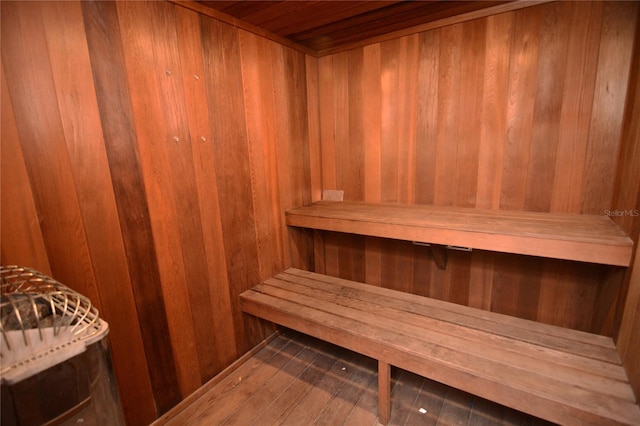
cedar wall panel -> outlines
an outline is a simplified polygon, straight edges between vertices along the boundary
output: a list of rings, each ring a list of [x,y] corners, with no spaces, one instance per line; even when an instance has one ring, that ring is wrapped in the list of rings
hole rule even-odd
[[[542,5],[449,26],[319,58],[318,71],[322,182],[324,189],[344,189],[345,199],[377,202],[422,203],[496,209],[601,214],[614,208],[615,183],[621,149],[621,133],[639,4],[631,2],[560,2]],[[540,321],[610,335],[614,334],[622,311],[616,301],[623,291],[621,270],[596,265],[476,251],[470,253],[451,251],[446,271],[435,268],[429,249],[402,242],[327,233],[317,238],[317,270],[380,285]],[[631,179],[639,180],[636,168]]]
[[[614,215],[613,219],[638,242],[640,236],[640,177],[638,171],[640,167],[640,26],[636,31],[634,54],[629,84],[622,139],[622,147],[620,155],[620,164],[616,184],[616,194],[613,207]],[[617,346],[637,397],[640,398],[640,258],[636,248],[635,261],[627,274],[622,293],[617,302],[624,305],[624,312],[617,341]],[[637,18],[640,19],[640,11]]]
[[[309,235],[284,227],[284,209],[311,201],[311,180],[320,181],[317,160],[313,179],[310,172],[310,149],[319,152],[317,137],[310,147],[309,122],[306,78],[314,73],[316,59],[170,3],[159,2],[1,2],[2,29],[2,264],[19,264],[38,268],[90,297],[108,323],[114,363],[127,420],[132,425],[147,425],[274,331],[273,326],[241,315],[237,294],[290,265],[309,269],[313,251]]]

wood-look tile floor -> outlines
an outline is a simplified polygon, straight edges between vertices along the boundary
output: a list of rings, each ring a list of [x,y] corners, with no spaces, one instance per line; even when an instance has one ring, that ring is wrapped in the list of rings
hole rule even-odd
[[[375,360],[293,331],[286,330],[258,352],[164,424],[171,425],[339,425],[377,425],[377,364]],[[392,401],[390,425],[543,425],[548,423],[538,419],[399,369],[392,368]]]

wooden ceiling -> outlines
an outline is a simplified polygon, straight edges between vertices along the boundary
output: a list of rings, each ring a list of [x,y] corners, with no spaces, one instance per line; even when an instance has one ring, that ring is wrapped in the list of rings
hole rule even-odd
[[[279,1],[213,1],[199,0],[200,5],[226,14],[259,28],[287,39],[318,53],[333,51],[371,38],[416,26],[500,5],[510,1],[361,1],[303,1],[299,0]]]

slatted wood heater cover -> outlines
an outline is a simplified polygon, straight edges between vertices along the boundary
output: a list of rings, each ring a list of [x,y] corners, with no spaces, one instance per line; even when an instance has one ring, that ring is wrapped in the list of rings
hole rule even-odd
[[[1,393],[1,422],[2,426],[15,425],[124,425],[123,417],[111,364],[108,342],[108,324],[99,318],[98,312],[89,299],[48,276],[32,269],[14,266],[0,266],[0,289],[1,337],[0,360]]]

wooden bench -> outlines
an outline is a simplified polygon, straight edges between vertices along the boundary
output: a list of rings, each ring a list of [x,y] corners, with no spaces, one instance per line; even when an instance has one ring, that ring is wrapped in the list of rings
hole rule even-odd
[[[460,246],[470,248],[628,267],[633,251],[633,241],[606,215],[589,215],[494,210],[422,205],[387,204],[356,202],[322,201],[286,211],[286,225],[306,228],[404,240],[446,246]]]
[[[379,419],[384,425],[388,422],[390,411],[390,364],[476,395],[559,424],[617,424],[640,425],[640,410],[611,338],[539,323],[373,286],[294,269],[290,269],[241,294],[241,306],[245,312],[374,358],[379,363]]]

